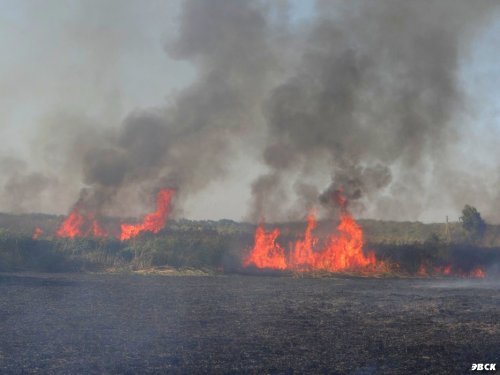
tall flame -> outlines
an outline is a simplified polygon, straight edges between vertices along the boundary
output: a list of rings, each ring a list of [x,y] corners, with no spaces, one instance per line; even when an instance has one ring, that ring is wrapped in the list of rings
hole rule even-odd
[[[108,237],[109,233],[104,229],[96,218],[95,213],[82,207],[81,203],[78,203],[64,220],[54,234],[59,237],[73,238],[80,237],[94,237],[99,238],[104,237]],[[137,236],[143,232],[147,232],[158,233],[165,225],[170,209],[170,203],[175,191],[168,189],[163,189],[159,191],[156,200],[156,210],[146,215],[143,219],[141,223],[133,224],[121,223],[121,230],[118,236],[119,240],[126,240]]]
[[[100,225],[97,221],[94,214],[91,212],[83,212],[77,205],[65,219],[56,231],[56,236],[69,238],[82,237],[106,237],[108,234]]]
[[[298,240],[292,244],[292,248],[289,255],[289,268],[299,271],[309,271],[315,267],[316,263],[316,253],[313,252],[313,246],[317,243],[317,239],[313,237],[312,232],[316,225],[316,220],[314,212],[310,212],[307,218],[307,226],[302,240]]]
[[[288,257],[285,256],[284,251],[276,242],[280,232],[276,229],[270,233],[266,233],[261,226],[258,227],[255,236],[255,245],[243,263],[245,267],[252,265],[258,268],[282,269],[288,269],[301,272],[319,270],[331,272],[348,271],[369,271],[384,266],[383,262],[377,261],[373,252],[365,255],[363,251],[364,242],[362,229],[348,212],[346,208],[347,201],[340,191],[336,193],[336,199],[341,209],[340,223],[337,227],[337,233],[330,235],[324,246],[317,250],[318,238],[314,237],[313,231],[316,226],[316,217],[314,211],[307,216],[307,226],[302,238],[291,244]]]
[[[287,268],[284,250],[280,245],[276,243],[277,238],[280,234],[279,228],[267,233],[262,225],[257,227],[255,234],[255,243],[252,251],[244,261],[244,266],[254,265],[259,268],[265,268],[283,270]]]
[[[337,234],[331,235],[325,248],[316,253],[316,260],[315,264],[316,268],[331,272],[335,272],[349,270],[362,270],[372,266],[377,266],[377,261],[373,252],[369,252],[366,256],[363,252],[363,248],[364,242],[362,229],[347,211],[343,209],[340,222],[337,228]],[[382,266],[382,262],[379,262],[378,266]]]
[[[120,240],[127,240],[135,237],[144,232],[158,233],[164,227],[169,214],[171,201],[174,194],[174,191],[170,189],[163,189],[158,192],[156,203],[156,210],[144,216],[142,222],[137,224],[121,224],[121,229]]]
[[[55,234],[59,237],[64,237],[73,238],[85,235],[84,234],[82,229],[86,221],[84,216],[80,212],[76,206],[65,219],[57,230]]]

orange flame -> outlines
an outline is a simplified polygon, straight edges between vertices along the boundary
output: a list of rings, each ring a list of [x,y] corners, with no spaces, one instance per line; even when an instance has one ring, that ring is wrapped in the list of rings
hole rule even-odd
[[[57,230],[56,232],[56,236],[69,238],[82,237],[106,237],[108,234],[99,224],[95,218],[95,215],[91,212],[82,213],[78,207],[75,207],[65,219]]]
[[[65,219],[56,232],[56,236],[61,237],[76,238],[74,237],[83,236],[83,232],[82,229],[86,221],[84,216],[79,212],[78,208],[74,208],[70,213]]]
[[[108,237],[109,233],[104,229],[96,219],[94,212],[82,209],[80,204],[77,204],[61,224],[55,234],[59,237],[73,238],[78,237],[94,237],[99,238],[104,237]],[[126,240],[135,237],[143,232],[148,232],[158,233],[164,226],[169,212],[170,202],[175,191],[167,189],[161,189],[157,196],[156,211],[146,215],[141,223],[137,224],[122,224],[119,239]],[[35,230],[34,238],[39,235]]]
[[[105,231],[94,217],[93,213],[90,217],[91,223],[92,223],[91,232],[94,237],[107,237],[108,235],[107,231]]]
[[[423,264],[421,264],[417,272],[417,275],[422,277],[437,276],[445,276],[465,278],[484,278],[486,275],[486,271],[478,266],[474,268],[469,272],[465,272],[458,268],[454,268],[452,265],[440,266],[431,268],[429,273],[429,267],[427,267]]]
[[[164,227],[170,211],[170,203],[175,191],[168,189],[163,189],[158,192],[156,203],[156,210],[153,212],[146,215],[141,223],[135,224],[121,224],[121,229],[120,240],[124,241],[135,237],[144,232],[158,233]]]
[[[257,227],[255,234],[255,244],[249,256],[245,259],[243,263],[245,267],[252,265],[256,266],[258,268],[263,268],[283,270],[287,268],[284,250],[280,245],[276,243],[277,238],[280,234],[279,228],[267,233],[261,224]]]
[[[323,269],[327,271],[334,272],[346,270],[360,270],[365,269],[369,266],[377,266],[377,261],[373,252],[369,252],[366,256],[363,252],[363,248],[364,242],[362,229],[352,217],[345,210],[341,215],[341,221],[337,228],[338,234],[332,235],[329,240],[326,248],[321,251],[317,254],[317,268]]]
[[[299,271],[309,271],[315,268],[317,257],[313,249],[317,242],[317,239],[313,237],[312,232],[316,225],[316,220],[314,212],[311,212],[307,218],[307,226],[302,240],[297,240],[292,246],[289,256],[289,268]]]
[[[291,244],[288,259],[284,256],[284,250],[275,242],[280,232],[276,229],[270,233],[266,234],[260,225],[257,229],[255,239],[255,244],[249,255],[242,264],[246,267],[252,264],[258,268],[287,269],[302,272],[318,270],[333,272],[346,271],[375,272],[377,267],[381,269],[384,263],[376,260],[374,253],[364,254],[363,249],[364,242],[362,229],[347,211],[346,206],[347,201],[339,191],[335,199],[341,208],[341,219],[337,229],[337,233],[331,235],[322,249],[314,249],[318,242],[317,238],[313,236],[313,231],[316,226],[316,218],[313,211],[307,216],[307,226],[303,238]]]
[[[43,234],[44,233],[42,229],[38,227],[36,227],[32,236],[32,239],[35,240],[40,238]]]

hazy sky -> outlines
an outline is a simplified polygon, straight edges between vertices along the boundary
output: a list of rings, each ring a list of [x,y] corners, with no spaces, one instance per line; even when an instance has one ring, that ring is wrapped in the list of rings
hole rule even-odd
[[[0,0],[0,137],[9,142],[2,142],[1,157],[12,157],[25,161],[28,167],[20,164],[19,169],[38,165],[35,151],[38,134],[50,118],[62,112],[91,119],[105,127],[115,127],[132,111],[143,108],[168,106],[179,91],[196,80],[198,72],[190,61],[171,59],[164,48],[177,35],[182,1],[65,0],[23,1]],[[500,20],[488,25],[474,40],[470,55],[460,57],[460,79],[468,100],[468,109],[456,120],[458,132],[465,132],[453,147],[454,153],[445,157],[457,157],[457,168],[464,168],[477,178],[471,184],[482,184],[482,176],[498,174],[500,122]],[[188,197],[182,215],[191,218],[215,219],[224,218],[240,219],[246,217],[251,196],[251,183],[267,169],[258,150],[246,149],[243,140],[241,152],[236,152],[227,169],[227,173]],[[0,201],[0,211],[42,211],[64,213],[78,197],[78,190],[75,194],[58,200],[57,195],[45,194],[38,201],[28,202],[16,210],[7,197]],[[290,3],[288,27],[305,28],[316,14],[314,1],[296,0]],[[446,214],[455,219],[459,214],[456,205],[444,199],[442,203],[403,218],[415,220],[442,220]],[[488,209],[490,204],[478,198],[476,202],[470,202],[484,211],[486,216],[495,217]],[[490,196],[496,196],[497,185],[484,185]],[[374,216],[376,211],[367,210],[362,216]],[[474,199],[474,195],[467,195],[463,198]],[[51,168],[45,164],[42,168]],[[0,168],[5,168],[5,161]]]

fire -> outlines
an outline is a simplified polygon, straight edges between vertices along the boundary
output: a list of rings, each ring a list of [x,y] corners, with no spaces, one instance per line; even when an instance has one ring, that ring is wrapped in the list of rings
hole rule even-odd
[[[450,265],[446,265],[448,266],[436,267],[435,269],[435,273],[445,275],[451,275],[452,273],[452,266]]]
[[[427,267],[423,264],[421,264],[417,272],[417,275],[422,277],[437,276],[444,276],[466,278],[483,278],[486,276],[486,272],[481,267],[477,266],[470,271],[469,272],[465,272],[459,268],[455,267],[451,265],[441,266],[431,268]]]
[[[56,236],[69,238],[82,237],[106,237],[108,234],[100,225],[96,219],[94,213],[85,211],[76,206],[65,219],[57,230],[56,232]]]
[[[124,241],[135,237],[144,232],[158,233],[164,227],[170,211],[170,203],[174,194],[174,191],[170,189],[163,189],[158,192],[156,203],[156,210],[146,215],[143,219],[141,223],[135,224],[122,224],[121,229],[120,240]]]
[[[329,272],[353,272],[365,274],[398,273],[402,272],[398,264],[378,260],[373,252],[364,253],[364,239],[363,230],[347,210],[347,199],[343,196],[342,191],[336,191],[334,197],[340,209],[340,221],[336,229],[323,243],[313,234],[317,225],[315,212],[311,211],[307,217],[307,225],[303,235],[299,239],[289,244],[288,252],[278,243],[279,229],[266,232],[262,224],[256,228],[254,245],[243,262],[244,267],[254,266],[260,269],[288,270],[298,272],[324,271]],[[427,277],[444,276],[468,278],[484,278],[486,274],[485,270],[478,266],[469,271],[465,271],[451,264],[433,267],[424,262],[419,267],[415,274],[421,277]]]
[[[32,239],[35,240],[40,238],[43,234],[44,233],[42,229],[38,227],[36,227],[32,236]]]
[[[253,265],[259,268],[263,268],[283,270],[287,268],[287,264],[285,258],[285,254],[284,250],[276,241],[280,233],[279,229],[275,229],[270,232],[266,232],[262,224],[256,229],[255,236],[255,244],[250,254],[243,262],[245,267]]]
[[[365,255],[363,251],[364,242],[362,229],[346,209],[347,200],[339,192],[336,197],[341,210],[340,222],[335,233],[330,236],[323,247],[318,249],[318,238],[313,235],[313,231],[316,226],[316,217],[314,211],[307,216],[307,226],[302,238],[291,244],[288,257],[284,255],[284,250],[275,242],[280,233],[278,229],[266,234],[261,225],[258,227],[255,236],[255,244],[249,255],[242,264],[246,267],[252,265],[258,268],[286,269],[303,272],[320,270],[330,272],[353,271],[365,272],[381,269],[384,263],[377,260],[372,252]]]
[[[94,237],[106,237],[109,235],[108,234],[101,226],[96,219],[95,219],[92,214],[91,219],[92,225],[91,232]]]
[[[89,237],[102,238],[109,237],[109,233],[101,225],[97,219],[94,212],[82,208],[79,202],[64,220],[54,234],[59,237],[71,238],[82,237]],[[121,224],[121,231],[118,238],[123,241],[135,237],[143,232],[149,232],[158,233],[165,225],[170,209],[170,203],[175,191],[168,189],[161,189],[157,196],[155,211],[146,215],[141,223],[135,224]],[[38,233],[39,228],[37,228],[32,238],[38,238],[43,232]]]
[[[476,278],[483,278],[486,276],[486,272],[481,268],[480,267],[476,267],[469,273],[469,277]]]
[[[61,237],[76,238],[74,237],[83,236],[82,228],[86,221],[84,216],[80,213],[78,208],[74,208],[59,227],[56,232],[56,236]]]
[[[317,239],[313,237],[312,232],[316,225],[316,220],[314,212],[311,212],[307,218],[307,226],[302,240],[297,240],[292,246],[289,257],[289,268],[299,271],[309,271],[315,268],[317,255],[313,251],[313,246],[317,243]]]
[[[347,211],[343,210],[340,223],[337,228],[338,233],[331,236],[325,248],[317,254],[316,268],[323,269],[327,271],[334,272],[348,270],[360,270],[365,269],[369,266],[377,266],[377,261],[373,252],[369,252],[366,256],[363,252],[363,248],[364,242],[362,229]]]

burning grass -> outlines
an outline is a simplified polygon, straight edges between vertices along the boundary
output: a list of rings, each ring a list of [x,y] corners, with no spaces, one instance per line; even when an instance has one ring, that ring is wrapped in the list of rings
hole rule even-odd
[[[54,234],[58,237],[67,238],[89,237],[98,238],[104,238],[113,237],[109,231],[104,229],[96,217],[96,213],[79,201],[64,220]],[[119,235],[114,236],[123,241],[128,240],[136,237],[143,233],[157,233],[164,228],[170,211],[171,201],[175,193],[173,189],[161,189],[158,193],[156,199],[156,210],[145,215],[140,223],[121,223]],[[33,235],[34,238],[38,238],[43,234],[37,226]]]
[[[216,272],[236,273],[299,274],[324,277],[329,274],[368,277],[441,277],[482,278],[488,276],[491,268],[495,274],[494,265],[500,263],[500,252],[494,249],[484,249],[473,246],[431,241],[409,244],[365,243],[365,230],[352,216],[347,209],[347,201],[339,190],[333,193],[340,210],[338,224],[331,221],[317,222],[315,211],[311,211],[307,217],[307,223],[287,224],[270,228],[262,223],[258,226],[227,221],[213,222],[170,221],[169,217],[174,190],[163,189],[157,194],[155,210],[145,215],[138,223],[132,224],[113,219],[99,220],[95,213],[80,201],[56,229],[36,225],[33,235],[27,236],[8,232],[0,233],[0,270],[31,270],[46,271],[103,270],[111,268],[145,270],[162,267],[210,269]]]
[[[296,272],[312,272],[316,271],[337,272],[354,272],[364,274],[376,274],[388,271],[388,267],[384,262],[377,260],[373,252],[364,253],[363,249],[364,243],[363,230],[350,214],[347,209],[347,201],[340,190],[335,195],[337,203],[341,209],[340,220],[335,232],[331,233],[323,244],[319,247],[320,240],[312,233],[316,226],[316,217],[314,212],[310,212],[307,218],[307,226],[302,237],[289,245],[288,255],[277,242],[280,232],[278,228],[269,232],[265,231],[262,225],[258,227],[255,233],[254,245],[249,254],[243,261],[244,267],[253,266],[260,268],[265,268],[281,270],[290,270]]]
[[[441,266],[428,267],[423,260],[416,272],[410,273],[393,260],[384,260],[378,259],[373,251],[365,251],[364,233],[361,227],[347,210],[347,201],[340,191],[336,191],[335,197],[340,209],[340,220],[336,230],[331,232],[323,242],[314,233],[317,223],[314,211],[308,214],[306,228],[302,236],[289,244],[286,250],[278,241],[281,232],[277,227],[267,232],[262,224],[258,226],[255,233],[253,246],[242,262],[244,268],[252,267],[253,268],[301,273],[316,274],[335,273],[364,276],[395,276],[399,277],[416,275],[420,277],[443,276],[482,278],[486,277],[486,271],[481,267],[477,265],[469,271],[464,271],[449,264]]]

